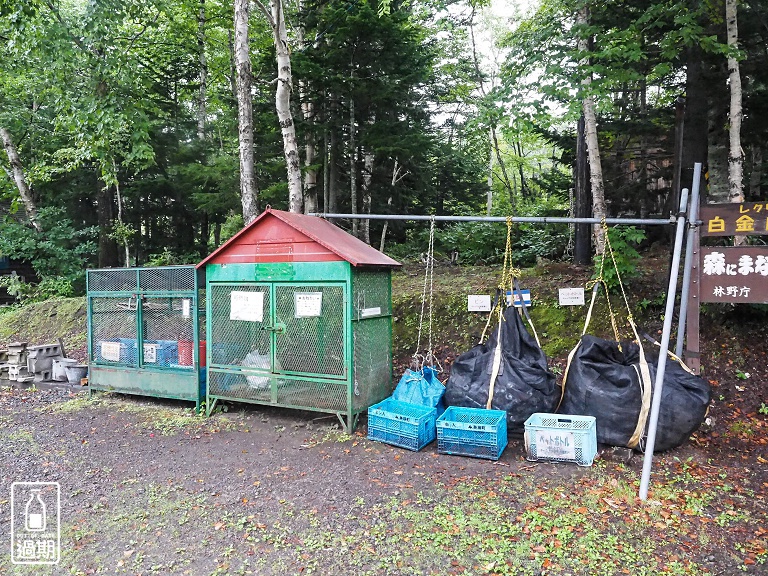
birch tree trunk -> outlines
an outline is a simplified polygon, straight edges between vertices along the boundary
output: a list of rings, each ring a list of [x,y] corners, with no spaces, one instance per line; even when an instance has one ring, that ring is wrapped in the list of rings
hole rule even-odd
[[[282,0],[271,0],[269,11],[260,0],[255,1],[267,19],[271,28],[276,52],[277,71],[276,110],[283,140],[283,146],[287,169],[287,179],[289,194],[289,211],[298,213],[302,212],[303,200],[300,161],[294,121],[291,110],[292,72],[284,8]]]
[[[307,80],[299,80],[299,86],[302,114],[307,127],[304,139],[304,176],[303,191],[304,213],[318,212],[318,192],[317,187],[318,169],[314,166],[317,158],[317,138],[313,129],[315,122],[315,104],[310,97],[311,90]],[[304,25],[298,27],[298,46],[304,46]],[[300,14],[304,9],[304,3],[300,0],[298,6]]]
[[[593,97],[590,92],[591,82],[591,75],[587,74],[582,82],[583,94],[582,106],[585,124],[585,139],[587,148],[590,173],[590,180],[592,195],[592,210],[594,218],[603,219],[606,215],[606,208],[602,170],[596,124],[596,116]],[[593,235],[597,255],[603,254],[605,247],[604,233],[601,224],[594,224],[593,229]],[[589,58],[585,55],[589,52],[589,43],[586,37],[580,37],[578,41],[578,50],[586,56],[580,62],[580,66],[584,68],[589,67]],[[586,26],[589,20],[589,10],[586,6],[579,10],[577,17],[577,24]]]
[[[38,213],[36,203],[25,177],[20,157],[11,135],[5,127],[0,127],[0,136],[10,163],[12,176],[18,190],[28,218],[30,222],[37,232],[41,232],[42,229],[38,220]]]
[[[494,155],[492,129],[489,126],[489,156],[487,180],[487,204],[486,208],[487,216],[491,216],[493,204],[493,175]]]
[[[732,54],[728,58],[730,94],[729,129],[729,155],[728,159],[729,173],[729,202],[740,203],[744,202],[743,187],[743,154],[741,148],[742,100],[742,88],[740,74],[739,61]],[[730,50],[736,50],[738,46],[737,0],[725,0],[725,7],[727,42]]]
[[[205,49],[205,29],[206,21],[205,0],[199,0],[198,27],[198,33],[197,37],[198,47],[200,83],[198,100],[197,127],[197,135],[200,140],[205,139],[206,108],[207,88],[207,63]]]
[[[355,112],[355,104],[353,95],[350,95],[349,108],[349,165],[351,214],[358,214],[357,179],[356,156],[356,135]],[[352,219],[352,233],[355,237],[359,237],[359,222],[357,218]]]
[[[236,83],[238,107],[239,146],[240,166],[240,192],[244,221],[246,225],[255,219],[259,212],[258,203],[258,196],[255,179],[251,84],[252,78],[248,36],[249,18],[249,0],[234,0],[234,11],[235,42],[234,47],[236,74]]]

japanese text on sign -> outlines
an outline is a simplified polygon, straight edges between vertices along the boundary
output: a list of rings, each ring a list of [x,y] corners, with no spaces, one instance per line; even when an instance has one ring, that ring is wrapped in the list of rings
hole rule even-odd
[[[574,433],[566,431],[540,430],[536,430],[536,453],[537,457],[544,458],[574,460],[576,459]]]
[[[258,322],[263,322],[264,300],[264,292],[259,292],[231,291],[230,314],[230,320],[236,320]]]
[[[295,318],[319,317],[321,314],[323,292],[294,292],[295,314]]]
[[[700,215],[703,225],[701,232],[702,236],[758,235],[768,234],[768,203],[762,202],[760,203],[746,203],[706,204],[701,206]]]
[[[701,249],[700,274],[700,294],[702,302],[755,303],[768,303],[768,247],[723,247],[713,248],[707,247]]]

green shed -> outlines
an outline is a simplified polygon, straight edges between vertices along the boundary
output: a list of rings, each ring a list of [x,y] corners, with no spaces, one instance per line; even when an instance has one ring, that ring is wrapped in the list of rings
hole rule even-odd
[[[391,270],[400,264],[322,218],[268,209],[198,265],[206,275],[207,409],[209,414],[219,400],[256,403],[336,414],[347,432],[354,430],[359,414],[390,394],[392,385],[392,335]]]

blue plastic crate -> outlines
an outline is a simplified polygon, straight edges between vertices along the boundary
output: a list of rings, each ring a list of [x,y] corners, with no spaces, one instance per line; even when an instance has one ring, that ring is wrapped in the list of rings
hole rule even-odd
[[[398,401],[391,398],[388,398],[378,404],[371,406],[368,410],[368,438],[374,440],[416,451],[421,449],[435,439],[436,431],[435,427],[436,415],[436,409],[430,407]]]
[[[507,416],[505,411],[451,406],[447,408],[436,422],[438,446],[438,453],[460,455],[494,460],[498,460],[507,445]]]
[[[566,462],[574,462],[581,466],[591,466],[597,452],[596,429],[596,418],[591,416],[548,414],[550,413],[535,413],[528,418],[525,423],[525,442],[528,460],[535,461],[544,460]]]

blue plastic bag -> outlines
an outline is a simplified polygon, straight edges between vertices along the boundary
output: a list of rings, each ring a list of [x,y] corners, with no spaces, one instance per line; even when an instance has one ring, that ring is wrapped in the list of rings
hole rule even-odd
[[[445,407],[441,401],[445,391],[445,387],[437,377],[437,370],[427,366],[418,371],[407,369],[395,389],[392,396],[395,400],[437,408],[438,417],[444,411]]]

